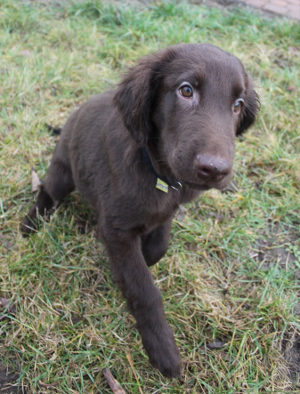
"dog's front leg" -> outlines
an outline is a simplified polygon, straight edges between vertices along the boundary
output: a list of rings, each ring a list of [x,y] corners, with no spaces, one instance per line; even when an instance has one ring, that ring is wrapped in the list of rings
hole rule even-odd
[[[129,308],[137,322],[137,327],[141,335],[143,344],[148,354],[150,361],[154,367],[158,368],[162,374],[168,377],[176,377],[180,376],[180,355],[171,330],[166,321],[160,291],[155,285],[142,253],[140,236],[129,234],[125,236],[116,231],[103,231],[102,236],[106,246],[115,278],[127,301]]]

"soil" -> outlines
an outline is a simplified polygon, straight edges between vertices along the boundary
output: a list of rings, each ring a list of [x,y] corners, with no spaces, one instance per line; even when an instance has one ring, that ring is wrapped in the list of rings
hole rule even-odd
[[[262,269],[267,269],[277,263],[282,270],[291,270],[295,271],[294,280],[300,284],[300,255],[296,255],[297,251],[292,246],[299,245],[300,231],[295,229],[297,226],[287,227],[272,226],[274,227],[269,229],[258,239],[253,256],[258,262]],[[294,330],[286,331],[281,342],[281,351],[288,364],[289,373],[289,377],[292,383],[299,388],[300,384],[300,335]],[[294,315],[300,317],[300,298],[294,309]]]
[[[0,393],[3,394],[26,394],[26,392],[20,388],[17,382],[18,382],[20,376],[20,372],[15,372],[19,370],[19,368],[15,368],[11,366],[5,366],[1,361],[0,364]]]

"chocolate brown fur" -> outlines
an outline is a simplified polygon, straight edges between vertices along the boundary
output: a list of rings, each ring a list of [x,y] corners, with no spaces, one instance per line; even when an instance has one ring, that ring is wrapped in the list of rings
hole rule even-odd
[[[223,189],[231,178],[235,146],[235,136],[241,133],[253,123],[258,109],[258,99],[245,69],[236,57],[210,44],[184,44],[168,48],[143,59],[131,69],[116,90],[108,91],[92,98],[71,114],[62,131],[60,139],[56,147],[44,187],[22,225],[22,230],[28,234],[37,228],[37,214],[42,215],[76,187],[84,198],[96,209],[98,217],[99,238],[104,244],[108,253],[113,273],[136,320],[138,329],[152,365],[160,370],[166,377],[179,377],[181,360],[172,332],[165,319],[161,296],[147,267],[156,263],[165,253],[167,249],[172,218],[179,205],[195,199],[201,191],[211,188]],[[146,147],[155,171],[173,182],[180,181],[183,188],[176,190],[169,187],[168,194],[156,189],[156,176],[146,163],[141,149],[142,145]],[[192,97],[186,96],[192,88]],[[241,97],[245,103],[238,102]]]

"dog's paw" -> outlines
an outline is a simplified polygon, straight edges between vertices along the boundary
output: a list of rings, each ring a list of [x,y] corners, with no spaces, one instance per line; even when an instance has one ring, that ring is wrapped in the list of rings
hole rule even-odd
[[[38,227],[36,205],[32,206],[28,213],[23,220],[21,226],[21,230],[24,236],[28,236],[33,233],[37,231]]]
[[[167,326],[160,329],[152,330],[143,330],[142,337],[143,344],[148,354],[151,364],[161,372],[165,377],[172,378],[180,377],[181,369],[181,359],[179,351],[175,343],[174,337],[172,332],[170,328]]]
[[[160,371],[165,377],[170,378],[179,378],[181,373],[181,359],[180,354],[175,344],[172,349],[171,347],[165,348],[160,348],[158,352],[157,351],[150,353],[148,352],[150,361],[152,365]]]
[[[28,216],[26,216],[23,220],[21,226],[21,232],[22,232],[24,236],[28,236],[34,232],[38,231],[37,230],[37,225],[33,219],[32,219]]]

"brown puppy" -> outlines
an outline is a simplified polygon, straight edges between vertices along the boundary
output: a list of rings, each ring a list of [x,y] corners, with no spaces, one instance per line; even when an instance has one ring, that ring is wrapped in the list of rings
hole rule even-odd
[[[37,227],[37,214],[42,215],[68,194],[76,187],[84,198],[96,209],[98,216],[99,237],[106,247],[114,275],[137,322],[137,326],[152,365],[168,377],[180,376],[180,357],[172,332],[165,319],[161,296],[147,267],[156,263],[165,253],[167,249],[172,218],[178,206],[197,197],[200,192],[212,188],[222,189],[230,182],[235,149],[235,136],[240,134],[254,122],[258,107],[258,97],[242,64],[237,58],[213,45],[205,44],[184,44],[171,47],[143,59],[131,69],[116,91],[109,91],[92,98],[79,109],[71,114],[63,129],[53,157],[44,187],[22,225],[22,230],[28,234]]]

